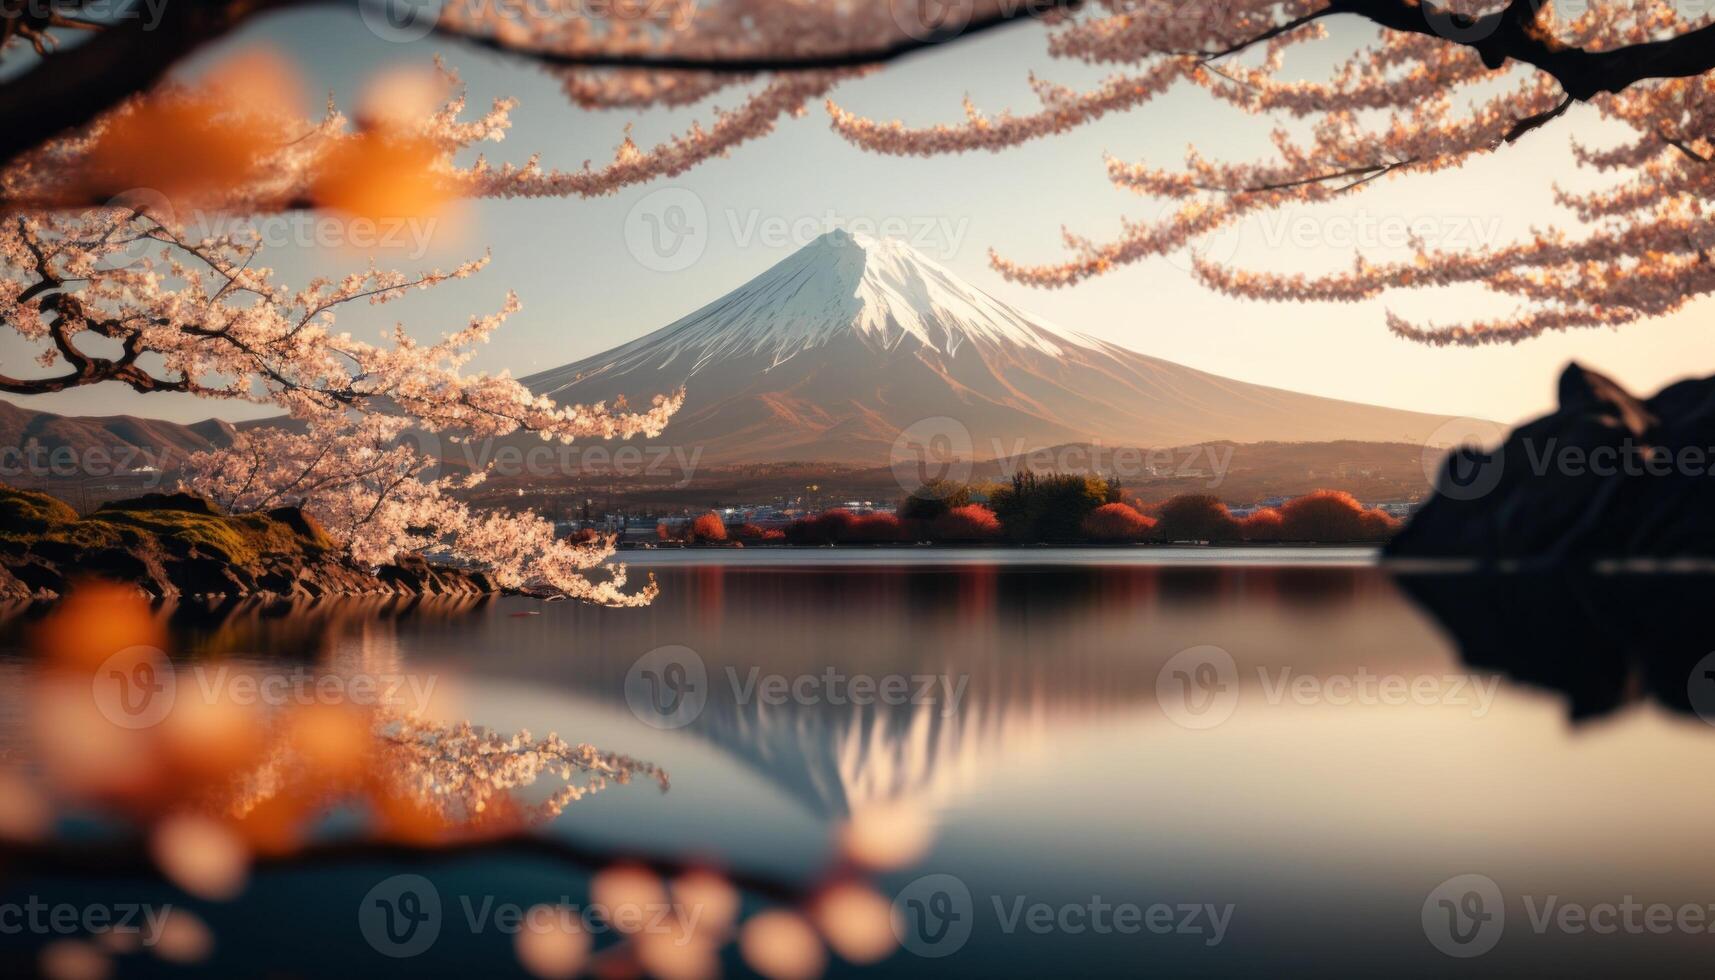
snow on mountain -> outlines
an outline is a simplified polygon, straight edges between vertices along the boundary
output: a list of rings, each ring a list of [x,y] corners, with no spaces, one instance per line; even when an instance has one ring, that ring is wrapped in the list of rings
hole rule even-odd
[[[1205,441],[1418,441],[1444,422],[1443,418],[1311,396],[1224,379],[1065,330],[999,301],[901,243],[834,230],[738,288],[664,328],[597,356],[524,379],[532,389],[563,402],[611,401],[618,396],[643,404],[654,393],[687,387],[687,402],[659,442],[703,449],[705,463],[803,461],[885,464],[898,433],[921,419],[947,416],[969,429],[977,459],[1070,442],[1098,441],[1109,446],[1169,447]]]

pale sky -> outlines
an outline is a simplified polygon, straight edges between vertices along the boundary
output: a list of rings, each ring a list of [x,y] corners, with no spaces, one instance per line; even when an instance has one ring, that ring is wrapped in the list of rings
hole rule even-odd
[[[1065,135],[997,153],[927,159],[882,157],[857,150],[833,134],[820,104],[765,138],[683,175],[599,200],[481,201],[434,225],[421,260],[408,247],[376,253],[378,263],[397,268],[445,267],[490,248],[494,263],[482,275],[377,311],[362,309],[340,323],[361,337],[401,319],[416,337],[432,338],[498,306],[508,288],[519,292],[525,308],[480,352],[474,367],[521,376],[585,357],[661,327],[765,270],[829,224],[902,228],[925,252],[984,290],[1057,323],[1153,355],[1237,379],[1374,404],[1512,422],[1550,407],[1557,372],[1571,358],[1605,371],[1644,394],[1680,377],[1715,373],[1715,349],[1700,334],[1709,306],[1619,331],[1582,331],[1494,349],[1430,349],[1396,339],[1384,328],[1385,309],[1445,321],[1514,308],[1480,290],[1390,294],[1372,302],[1329,306],[1241,303],[1207,292],[1176,261],[1149,260],[1066,290],[1046,291],[1005,283],[988,265],[987,248],[1030,262],[1060,260],[1060,226],[1101,239],[1118,231],[1120,216],[1151,217],[1163,204],[1114,189],[1105,178],[1102,153],[1173,166],[1193,142],[1209,156],[1250,161],[1268,155],[1270,122],[1221,106],[1194,89],[1181,89],[1156,102]],[[1550,196],[1555,181],[1582,187],[1595,179],[1572,166],[1569,140],[1603,141],[1593,112],[1575,110],[1516,145],[1454,172],[1391,181],[1337,205],[1267,215],[1206,246],[1250,267],[1309,271],[1345,268],[1358,247],[1373,258],[1397,257],[1403,228],[1432,227],[1447,246],[1506,242],[1561,217]],[[469,82],[473,109],[507,94],[521,100],[507,141],[484,148],[493,159],[522,161],[534,150],[548,167],[607,162],[627,120],[646,147],[708,112],[590,113],[573,107],[546,73],[456,44],[383,41],[348,12],[314,9],[269,17],[200,58],[190,73],[247,46],[267,45],[297,61],[306,79],[305,111],[316,112],[329,90],[344,107],[383,66],[426,66],[437,52]],[[1034,107],[1026,72],[1085,85],[1105,73],[1047,59],[1041,28],[1027,24],[911,59],[837,89],[834,98],[855,111],[917,125],[963,118],[959,99],[968,92],[984,110]],[[106,386],[17,401],[66,414],[134,413],[184,421],[271,413]],[[707,245],[688,267],[663,272],[639,260],[627,243],[648,232],[640,217],[666,200],[700,205]],[[287,246],[267,260],[296,286],[308,275],[361,268],[367,252],[313,253]],[[23,372],[22,344],[0,338],[0,362]],[[1339,54],[1346,24],[1317,49]]]

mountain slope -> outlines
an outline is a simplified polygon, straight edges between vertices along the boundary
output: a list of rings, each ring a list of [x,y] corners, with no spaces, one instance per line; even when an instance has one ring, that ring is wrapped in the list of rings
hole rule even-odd
[[[705,463],[808,460],[881,465],[902,429],[926,418],[952,417],[969,430],[975,458],[990,458],[1036,447],[1095,440],[1108,445],[1173,446],[1209,441],[1421,441],[1445,418],[1324,398],[1221,378],[1056,327],[993,298],[902,244],[836,231],[825,235],[732,292],[660,330],[600,355],[523,379],[534,390],[564,402],[634,401],[686,385],[687,402],[660,442],[703,448]]]
[[[190,425],[126,415],[91,417],[66,416],[38,411],[0,400],[0,447],[25,448],[35,444],[44,454],[67,448],[80,456],[97,450],[111,454],[135,449],[141,462],[176,464],[192,453],[229,444],[233,426],[213,418]]]

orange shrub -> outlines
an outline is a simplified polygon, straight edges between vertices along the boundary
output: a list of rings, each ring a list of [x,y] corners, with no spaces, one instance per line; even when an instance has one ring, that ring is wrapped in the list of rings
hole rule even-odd
[[[851,540],[853,526],[858,518],[848,510],[840,508],[792,521],[785,533],[786,540],[799,544],[827,544]]]
[[[1108,542],[1132,542],[1145,540],[1153,534],[1157,521],[1140,513],[1132,507],[1123,503],[1109,503],[1099,507],[1086,516],[1082,524],[1083,533],[1092,540]]]
[[[996,540],[1001,536],[1002,527],[996,515],[988,508],[979,504],[967,504],[950,510],[936,518],[930,525],[930,534],[934,540],[949,542],[979,542]]]
[[[855,517],[852,522],[848,531],[848,537],[839,540],[868,543],[889,543],[902,541],[904,536],[900,520],[892,513],[872,513]]]
[[[1211,495],[1187,494],[1171,498],[1160,505],[1158,529],[1167,541],[1205,541],[1216,542],[1237,540],[1240,536],[1240,523],[1233,518],[1225,504]]]
[[[729,537],[738,540],[761,540],[765,533],[761,527],[753,523],[745,522],[728,529]]]
[[[1379,509],[1366,509],[1351,494],[1341,491],[1319,490],[1287,502],[1280,508],[1284,524],[1284,535],[1288,540],[1323,542],[1350,542],[1383,540],[1397,530],[1398,522]]]
[[[1284,519],[1280,511],[1274,508],[1259,508],[1240,520],[1240,533],[1244,540],[1249,541],[1269,542],[1283,540],[1285,536]]]
[[[711,511],[698,517],[692,522],[688,536],[691,541],[696,542],[714,543],[727,541],[727,530],[723,520],[717,513]]]
[[[1401,521],[1377,507],[1364,511],[1361,518],[1362,541],[1385,541],[1397,533],[1402,525]]]

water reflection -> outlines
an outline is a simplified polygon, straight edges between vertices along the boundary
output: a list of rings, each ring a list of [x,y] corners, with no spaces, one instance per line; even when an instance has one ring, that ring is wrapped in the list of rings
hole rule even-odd
[[[1581,720],[1607,715],[1629,704],[1649,699],[1680,713],[1699,715],[1715,723],[1715,660],[1705,663],[1715,649],[1715,625],[1702,605],[1715,590],[1715,577],[1704,574],[1418,574],[1399,574],[1400,587],[1437,618],[1457,644],[1467,664],[1564,695],[1572,718]]]
[[[1239,911],[1225,946],[1167,937],[1146,948],[1156,973],[1213,975],[1395,968],[1426,974],[1445,964],[1423,938],[1424,897],[1448,878],[1475,870],[1497,879],[1516,903],[1518,893],[1595,900],[1638,893],[1652,901],[1704,901],[1715,863],[1702,845],[1711,790],[1682,776],[1708,752],[1708,729],[1683,713],[1698,706],[1687,682],[1710,637],[1684,614],[1699,580],[1578,581],[1402,578],[1372,568],[1142,567],[1021,563],[959,566],[661,567],[662,598],[648,610],[612,610],[506,599],[473,607],[330,605],[280,611],[242,605],[212,618],[172,611],[170,625],[185,663],[242,663],[257,671],[305,664],[322,674],[399,673],[440,677],[457,689],[424,722],[443,734],[470,720],[497,729],[549,731],[662,765],[673,777],[671,792],[611,792],[567,810],[542,836],[583,842],[589,854],[671,849],[733,875],[815,889],[829,865],[867,854],[869,867],[911,866],[876,880],[889,898],[923,874],[956,875],[988,917],[961,954],[940,961],[893,954],[890,972],[950,975],[1111,970],[1137,961],[1137,937],[1003,934],[983,903],[998,899],[1235,903]],[[640,658],[671,644],[692,648],[705,671],[706,703],[681,727],[661,730],[635,711],[626,686]],[[1182,725],[1162,699],[1163,670],[1184,650],[1205,646],[1229,655],[1232,716],[1201,730]],[[830,669],[845,678],[933,677],[930,697],[857,705],[813,685],[776,701],[755,695],[764,677],[823,678]],[[1521,925],[1482,964],[1497,968],[1522,961],[1611,968],[1625,957],[1531,936]],[[489,780],[477,767],[386,763],[397,771],[436,774],[416,789],[462,785],[484,807],[509,794],[534,804],[553,792],[518,779]],[[1427,686],[1428,699],[1353,696],[1365,678]],[[504,892],[542,872],[483,865],[481,890]],[[1698,963],[1704,937],[1674,936],[1656,943]],[[1566,713],[1621,715],[1596,732],[1566,726]],[[1475,702],[1466,695],[1494,671],[1514,678]],[[14,644],[27,615],[3,627]],[[464,955],[447,939],[436,955]]]

